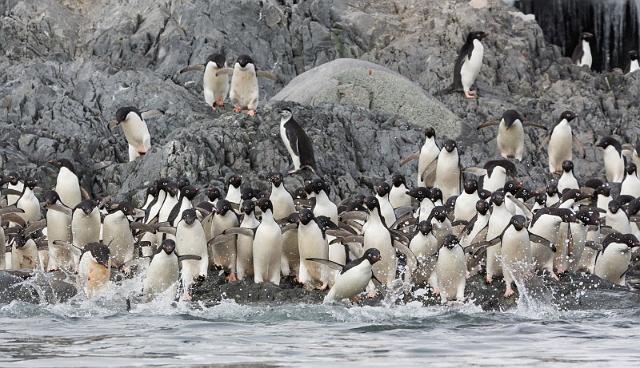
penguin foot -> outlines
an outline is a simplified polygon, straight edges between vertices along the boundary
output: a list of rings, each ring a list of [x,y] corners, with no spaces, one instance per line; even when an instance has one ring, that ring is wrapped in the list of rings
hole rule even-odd
[[[237,281],[236,273],[232,272],[226,277],[226,281],[229,282],[233,282]]]
[[[247,115],[252,117],[256,115],[256,111],[254,110],[248,110]]]
[[[320,286],[319,290],[326,290],[328,288],[328,284],[329,283],[325,282]]]
[[[465,94],[465,98],[470,99],[477,99],[477,95],[475,91],[465,91],[464,94]]]
[[[440,295],[440,291],[439,288],[435,287],[433,289],[433,293],[435,296],[439,296]]]
[[[551,278],[552,278],[557,281],[559,281],[560,280],[558,276],[553,272],[550,273]]]
[[[485,278],[485,279],[486,284],[490,284],[494,281],[493,280],[492,276],[488,276],[488,274]]]
[[[509,298],[515,294],[514,290],[511,288],[507,288],[504,294],[505,299],[506,298]]]
[[[242,109],[239,105],[234,105],[234,107],[233,111],[237,113],[239,113],[243,110]]]
[[[377,297],[377,291],[371,291],[367,293],[367,298],[372,299]]]
[[[222,98],[218,98],[214,103],[214,108],[215,110],[215,106],[224,107],[224,102]]]

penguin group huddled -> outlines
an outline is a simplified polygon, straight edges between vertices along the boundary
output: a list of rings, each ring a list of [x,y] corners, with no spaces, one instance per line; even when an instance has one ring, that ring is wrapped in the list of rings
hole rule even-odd
[[[467,278],[482,272],[488,284],[501,275],[505,281],[504,297],[512,297],[514,288],[544,273],[555,279],[566,271],[591,273],[618,285],[625,285],[625,275],[640,244],[640,181],[638,174],[640,142],[632,146],[604,136],[597,145],[603,150],[605,178],[578,179],[572,158],[574,147],[584,155],[584,149],[572,132],[571,123],[578,116],[569,110],[562,113],[549,133],[548,151],[550,178],[545,188],[531,188],[519,180],[515,163],[524,157],[524,126],[547,128],[527,121],[515,110],[505,111],[500,120],[481,124],[478,129],[497,125],[497,146],[501,159],[489,160],[481,167],[462,167],[458,142],[447,138],[438,143],[434,128],[425,129],[425,141],[420,150],[401,161],[399,167],[417,159],[416,185],[412,187],[402,173],[394,173],[388,180],[375,180],[370,194],[357,193],[335,203],[329,185],[319,174],[312,143],[290,109],[280,109],[280,137],[290,156],[293,168],[286,175],[305,173],[304,187],[285,189],[283,173],[274,172],[265,176],[272,190],[264,192],[244,184],[241,175],[227,176],[225,192],[218,187],[196,188],[185,177],[153,179],[140,205],[93,198],[82,188],[73,163],[65,158],[48,162],[58,170],[55,188],[43,191],[36,180],[11,172],[1,176],[5,203],[0,207],[0,246],[5,246],[5,257],[0,257],[0,268],[57,271],[75,274],[78,286],[89,298],[103,292],[116,273],[125,277],[142,276],[141,296],[147,301],[161,294],[183,300],[191,300],[193,287],[211,275],[224,273],[227,282],[251,281],[279,285],[283,277],[307,289],[328,290],[325,303],[374,295],[382,288],[429,288],[444,301],[464,301]],[[205,64],[188,67],[181,71],[202,70],[205,102],[214,109],[223,107],[228,94],[235,111],[255,115],[258,101],[258,77],[274,77],[271,73],[258,71],[250,56],[240,55],[232,68],[228,68],[224,53],[211,55]],[[454,82],[445,93],[461,89],[466,98],[478,98],[472,88],[482,65],[484,32],[470,32],[454,66]],[[145,120],[163,112],[121,107],[110,127],[121,125],[128,143],[130,161],[146,155],[152,144]],[[575,63],[590,65],[589,34],[583,34],[581,50],[574,54]]]

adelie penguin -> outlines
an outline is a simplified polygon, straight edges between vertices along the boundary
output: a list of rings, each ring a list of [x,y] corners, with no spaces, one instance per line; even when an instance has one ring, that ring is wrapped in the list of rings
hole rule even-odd
[[[595,263],[595,267],[594,271],[595,275],[618,285],[626,286],[626,274],[630,266],[631,256],[631,251],[633,248],[640,247],[640,242],[633,234],[626,234],[612,233],[607,236],[602,243],[603,249],[597,256]]]
[[[7,194],[7,206],[14,205],[17,201],[24,189],[24,182],[17,173],[11,171],[10,173],[2,177],[0,181],[0,185],[7,184],[7,189],[17,192],[16,194]]]
[[[58,195],[61,202],[68,207],[72,208],[82,201],[82,192],[74,165],[68,159],[55,159],[48,162],[48,163],[59,169],[58,175],[56,181],[56,185],[55,190]]]
[[[510,159],[514,158],[519,161],[522,160],[524,153],[524,127],[523,129],[524,120],[520,114],[514,110],[508,110],[503,113],[501,120],[498,122],[488,122],[477,127],[478,130],[491,126],[498,125],[497,142],[498,149],[502,157],[506,159]],[[527,125],[546,130],[548,129],[544,126],[532,123],[527,123]]]
[[[395,172],[392,176],[392,186],[389,195],[389,200],[391,204],[394,209],[411,206],[411,197],[407,194],[408,190],[405,177],[401,174]]]
[[[151,149],[151,141],[150,134],[144,119],[152,118],[163,114],[158,110],[152,110],[142,113],[135,107],[128,106],[119,108],[116,113],[116,120],[109,122],[109,128],[113,129],[119,125],[122,127],[125,137],[128,143],[128,147],[129,161],[132,161],[141,156],[145,155]]]
[[[463,301],[466,283],[466,275],[467,273],[465,255],[463,249],[455,235],[450,234],[445,237],[443,245],[438,252],[438,257],[435,269],[436,287],[433,291],[440,295],[442,304],[452,300]]]
[[[576,117],[575,113],[568,111],[564,111],[561,115],[557,123],[552,130],[549,138],[548,147],[549,169],[552,174],[562,172],[562,163],[565,161],[572,161],[572,150],[574,142],[581,150],[584,158],[584,149],[581,144],[576,138],[569,123],[575,119]]]
[[[452,85],[447,92],[456,91],[462,89],[466,99],[477,99],[477,93],[471,89],[481,69],[483,60],[484,47],[481,41],[488,35],[484,32],[480,31],[473,31],[468,34],[465,42],[458,54],[454,67],[453,76],[454,80]]]
[[[295,173],[303,169],[310,169],[315,175],[315,170],[316,166],[312,142],[303,129],[293,117],[291,110],[285,108],[280,110],[280,136],[291,158],[293,165],[293,169],[288,173]]]
[[[414,153],[403,159],[400,163],[401,166],[413,160],[418,160],[417,185],[419,187],[430,187],[434,185],[438,157],[440,153],[440,148],[435,140],[435,130],[431,127],[425,128],[425,140],[419,152]]]
[[[613,137],[609,136],[602,139],[600,141],[597,145],[597,147],[603,148],[604,152],[603,159],[604,160],[605,174],[607,181],[611,183],[619,183],[623,181],[625,173],[625,161],[622,152],[622,145]]]
[[[625,74],[628,75],[640,69],[640,66],[638,58],[638,52],[634,50],[632,50],[628,52],[628,57],[629,59],[628,64],[625,70]]]
[[[246,109],[248,116],[255,116],[259,98],[259,94],[258,77],[264,77],[277,81],[277,77],[271,72],[259,71],[250,56],[246,55],[240,55],[235,62],[233,69],[227,68],[221,69],[216,72],[216,76],[227,74],[232,74],[230,91],[229,96],[234,106],[234,112],[240,112]]]
[[[574,50],[572,56],[572,60],[575,65],[582,66],[586,66],[591,69],[593,59],[591,51],[590,42],[593,38],[593,34],[588,32],[584,32],[580,35],[580,39],[578,44]]]
[[[190,71],[198,70],[199,71],[203,71],[203,91],[206,104],[211,107],[215,111],[217,107],[224,107],[224,101],[227,96],[229,89],[229,76],[225,73],[218,74],[218,71],[227,68],[226,57],[223,49],[221,52],[212,54],[208,56],[206,62],[203,64],[197,64],[189,66],[180,71],[181,74]]]
[[[92,242],[84,245],[80,258],[77,277],[78,285],[89,299],[103,292],[109,282],[111,274],[110,269],[110,252],[107,246],[99,242]]]
[[[460,181],[461,177],[460,158],[456,142],[452,140],[446,140],[440,153],[438,159],[436,170],[435,182],[434,186],[438,188],[442,191],[442,198],[445,202],[450,197],[460,195]]]
[[[562,163],[562,176],[558,179],[558,183],[557,188],[559,193],[563,193],[565,189],[579,189],[579,185],[577,180],[574,175],[573,170],[574,170],[574,166],[572,161],[567,160]]]

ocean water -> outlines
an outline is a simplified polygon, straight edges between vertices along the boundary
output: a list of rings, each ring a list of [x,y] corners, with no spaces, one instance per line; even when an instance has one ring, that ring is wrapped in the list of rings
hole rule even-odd
[[[487,313],[471,303],[425,307],[416,302],[403,305],[360,307],[297,304],[293,303],[277,304],[243,305],[228,300],[209,308],[197,303],[175,303],[163,298],[146,304],[134,304],[127,311],[125,293],[116,288],[93,300],[76,297],[64,303],[52,304],[32,304],[14,301],[0,306],[0,367],[238,366],[335,366],[361,367],[390,366],[403,367],[566,366],[595,367],[608,365],[637,367],[640,361],[640,306],[630,301],[628,292],[590,291],[583,295],[585,306],[575,310],[559,310],[553,302],[521,299],[517,309]]]

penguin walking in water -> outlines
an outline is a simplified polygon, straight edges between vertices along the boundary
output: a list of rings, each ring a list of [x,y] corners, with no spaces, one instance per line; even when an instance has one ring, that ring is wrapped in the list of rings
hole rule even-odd
[[[345,265],[325,259],[320,259],[310,258],[309,261],[318,262],[339,272],[336,276],[333,286],[325,297],[323,302],[326,304],[356,297],[360,293],[364,292],[367,286],[372,280],[376,280],[372,267],[382,259],[380,253],[376,248],[372,248],[365,251],[363,256],[350,262]]]
[[[82,249],[89,243],[97,243],[100,241],[101,225],[101,216],[96,204],[93,200],[83,200],[73,210],[71,220],[71,229],[73,245],[77,248]]]
[[[60,201],[58,194],[54,191],[47,191],[44,195],[44,201],[43,205],[46,210],[47,237],[49,253],[48,267],[47,271],[63,270],[72,271],[76,271],[76,266],[72,251],[69,247],[67,243],[71,241],[71,210]],[[64,243],[60,245],[55,244],[56,240]]]
[[[567,160],[562,163],[562,172],[561,176],[558,180],[557,185],[557,189],[559,193],[563,193],[567,189],[578,189],[580,188],[577,180],[574,175],[573,170],[574,170],[574,166],[572,161]]]
[[[636,50],[632,50],[628,52],[628,56],[629,60],[626,68],[625,69],[625,74],[628,75],[638,70],[640,70],[640,65],[638,59],[638,53]]]
[[[436,264],[438,252],[440,245],[433,233],[431,224],[426,220],[418,223],[414,234],[410,241],[409,248],[415,255],[417,259],[417,268],[413,278],[414,283],[418,286],[426,285],[430,280]],[[433,283],[431,287],[437,287]]]
[[[536,212],[529,226],[530,241],[532,257],[536,270],[546,270],[554,280],[559,280],[553,269],[555,254],[557,250],[554,242],[556,241],[561,223],[565,222],[570,223],[576,221],[575,214],[569,208],[551,208],[547,207],[541,209]]]
[[[596,276],[622,286],[626,285],[626,274],[630,266],[631,256],[631,250],[636,247],[640,247],[640,241],[632,234],[611,233],[602,242],[603,250],[597,256],[595,263],[595,267],[594,272]]]
[[[7,189],[12,192],[7,194],[7,205],[10,206],[15,204],[24,190],[24,182],[17,173],[13,172],[1,177],[0,184],[1,185],[7,184]]]
[[[77,174],[73,165],[68,159],[59,159],[55,160],[50,160],[48,163],[59,169],[58,175],[57,177],[55,190],[59,197],[61,202],[67,207],[72,208],[82,201],[82,193]]]
[[[622,152],[622,147],[619,141],[610,136],[602,139],[596,146],[604,149],[604,161],[605,173],[607,181],[611,183],[619,183],[623,181],[625,172],[625,161]]]
[[[631,196],[635,198],[640,196],[640,179],[638,178],[637,167],[635,163],[628,163],[625,169],[626,175],[623,181],[621,186],[620,195],[627,195]]]
[[[575,65],[582,66],[586,66],[591,69],[593,58],[589,42],[593,39],[593,34],[588,32],[583,32],[580,37],[580,41],[574,50],[572,56],[572,60]]]
[[[445,201],[450,197],[460,195],[460,180],[461,176],[460,163],[460,159],[457,147],[456,142],[452,140],[446,140],[438,157],[438,161],[436,169],[435,187],[439,188],[442,192],[443,201]]]
[[[406,180],[404,176],[398,173],[394,173],[392,176],[392,185],[391,189],[389,193],[389,199],[391,206],[395,209],[403,207],[411,207],[411,197],[407,194],[408,190],[406,184]]]
[[[197,213],[195,209],[187,209],[182,213],[182,217],[175,229],[175,236],[176,252],[179,256],[186,255],[191,255],[200,257],[200,259],[194,259],[184,260],[181,264],[181,274],[182,294],[181,299],[186,300],[191,300],[191,287],[196,279],[202,279],[207,277],[207,273],[209,262],[208,258],[207,243],[204,230],[201,223],[198,219]]]
[[[363,228],[363,242],[364,250],[375,248],[379,250],[381,255],[382,261],[374,265],[374,273],[377,279],[381,281],[384,285],[390,285],[395,278],[396,274],[397,262],[396,252],[392,244],[392,240],[390,232],[384,222],[384,218],[381,213],[378,200],[374,196],[370,196],[365,199],[365,204],[369,212],[365,226]]]
[[[329,259],[329,247],[326,235],[321,225],[316,219],[312,211],[308,209],[302,209],[299,213],[298,240],[300,259],[300,268],[298,277],[298,281],[308,287],[316,287],[320,284],[318,288],[322,290],[326,289],[329,283],[329,270],[323,265],[313,262],[308,261],[307,259]]]
[[[576,117],[575,113],[568,111],[564,111],[561,115],[557,123],[552,130],[550,136],[548,146],[549,168],[551,173],[558,173],[562,171],[562,163],[565,161],[572,161],[572,149],[574,141],[578,146],[582,147],[573,134],[572,129],[569,123],[575,119]]]
[[[253,247],[254,283],[261,283],[267,281],[277,285],[280,283],[282,246],[282,233],[280,228],[273,217],[273,205],[269,199],[263,198],[257,201],[257,206],[262,210],[262,221],[255,231]]]
[[[86,297],[91,298],[100,294],[107,286],[109,282],[111,274],[110,253],[109,248],[105,245],[99,242],[90,242],[83,247],[78,266],[78,273],[77,277],[79,289],[84,291]]]
[[[175,252],[176,244],[172,239],[164,239],[158,252],[154,254],[146,271],[145,278],[143,282],[143,293],[145,301],[148,302],[155,298],[158,295],[166,292],[173,297],[177,296],[177,291],[180,274],[178,257]]]
[[[438,157],[441,151],[435,140],[435,130],[431,127],[425,128],[425,141],[419,152],[413,154],[403,159],[400,163],[401,166],[418,158],[418,170],[416,183],[418,187],[432,187],[434,184]]]
[[[196,70],[203,71],[203,91],[206,104],[211,107],[215,111],[217,107],[224,107],[224,101],[227,96],[229,89],[229,77],[227,73],[218,74],[218,71],[227,68],[226,57],[223,49],[221,52],[212,54],[207,57],[205,64],[197,64],[189,66],[181,70],[180,74]]]
[[[162,114],[159,110],[153,110],[142,113],[135,107],[128,106],[119,108],[116,112],[116,120],[109,123],[109,128],[113,129],[119,125],[121,126],[128,144],[129,162],[133,161],[137,158],[146,154],[151,149],[151,137],[146,123],[144,119],[158,116]]]
[[[466,277],[467,271],[464,251],[455,235],[450,234],[445,237],[443,245],[439,250],[435,270],[437,290],[441,298],[441,302],[445,303],[451,300],[463,301],[466,283]]]
[[[215,76],[220,76],[226,74],[232,74],[229,96],[234,106],[234,112],[240,112],[246,109],[249,116],[255,116],[259,98],[259,94],[258,77],[264,77],[277,81],[277,77],[272,73],[258,70],[251,57],[247,55],[239,55],[233,69],[225,68],[217,71]]]
[[[497,142],[498,149],[502,157],[506,159],[515,159],[521,162],[524,154],[524,120],[520,114],[514,110],[508,110],[503,113],[501,120],[498,122],[488,122],[477,127],[478,130],[491,126],[498,125]],[[531,126],[546,130],[547,128],[537,124],[527,123],[528,126]]]
[[[41,268],[42,263],[40,258],[39,251],[42,242],[41,238],[43,234],[39,230],[40,226],[33,224],[21,229],[18,233],[13,236],[9,244],[12,248],[11,255],[11,268],[16,270],[21,269],[27,269],[32,270],[39,269],[44,270],[44,267]]]
[[[310,169],[315,175],[315,168],[316,166],[312,142],[298,122],[293,117],[291,110],[285,108],[280,110],[280,136],[291,158],[293,164],[293,168],[289,173],[295,173],[303,169]]]
[[[506,298],[511,297],[514,293],[512,286],[514,281],[523,281],[532,277],[534,274],[533,264],[528,230],[526,226],[526,217],[519,215],[512,217],[507,227],[502,234],[501,262],[506,288],[504,295]]]
[[[130,269],[124,269],[125,265],[134,259],[134,246],[135,240],[130,229],[130,222],[127,216],[134,216],[135,214],[133,206],[125,201],[112,206],[103,221],[102,234],[103,243],[109,247],[111,263],[114,267],[121,269],[126,273],[129,273]]]
[[[477,98],[477,93],[471,89],[479,74],[482,66],[484,51],[484,47],[481,41],[488,35],[484,32],[480,31],[473,31],[468,34],[465,43],[459,51],[454,67],[453,76],[454,80],[452,85],[446,92],[463,89],[465,98],[469,99],[473,99]]]

